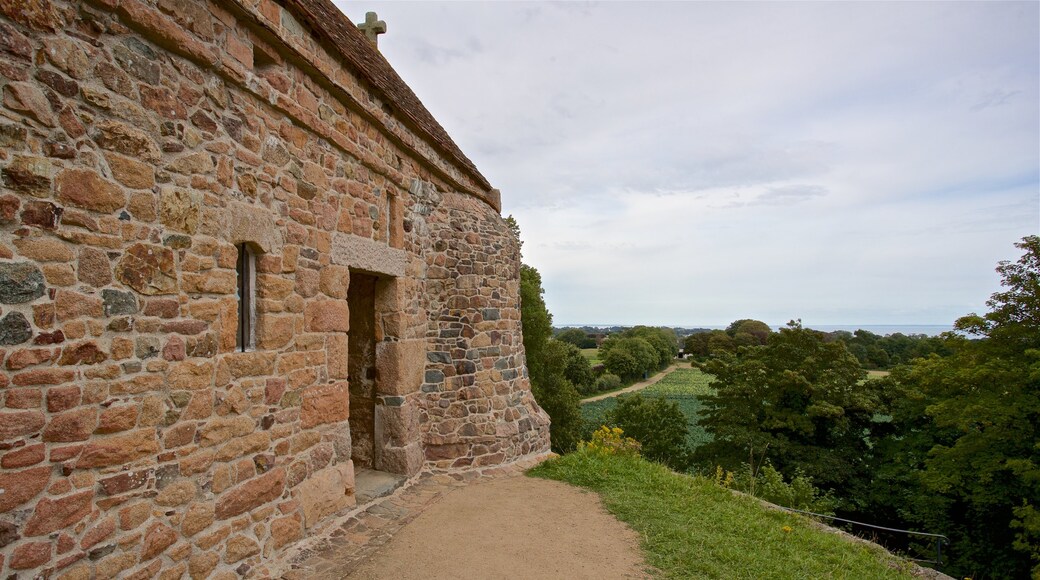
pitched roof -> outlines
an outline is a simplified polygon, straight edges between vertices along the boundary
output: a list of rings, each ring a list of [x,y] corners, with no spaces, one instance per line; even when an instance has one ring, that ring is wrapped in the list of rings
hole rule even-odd
[[[312,30],[325,38],[340,54],[350,64],[392,105],[393,111],[403,117],[407,124],[426,138],[449,159],[459,164],[474,180],[481,187],[490,191],[491,185],[469,158],[465,155],[383,56],[372,46],[362,32],[338,9],[328,0],[287,0],[287,2]]]

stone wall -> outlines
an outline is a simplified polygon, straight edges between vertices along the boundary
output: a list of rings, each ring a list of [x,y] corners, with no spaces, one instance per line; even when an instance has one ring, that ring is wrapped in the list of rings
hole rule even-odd
[[[503,463],[548,449],[548,419],[530,396],[520,332],[518,247],[499,214],[496,193],[345,18],[329,18],[325,0],[260,1],[114,0],[71,2],[0,0],[0,576],[201,578],[264,575],[265,563],[330,517],[354,505],[348,348],[351,315],[347,298],[352,273],[375,277],[375,398],[367,414],[373,422],[374,468],[410,477],[419,471]],[[255,345],[242,352],[236,341],[239,319],[236,262],[243,243],[255,253]]]

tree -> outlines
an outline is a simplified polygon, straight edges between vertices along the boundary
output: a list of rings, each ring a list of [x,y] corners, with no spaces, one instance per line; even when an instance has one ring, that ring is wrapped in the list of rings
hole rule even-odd
[[[602,360],[607,370],[625,379],[637,378],[659,366],[659,354],[644,338],[626,337],[612,334],[600,347]]]
[[[709,354],[709,347],[708,340],[711,335],[707,332],[698,332],[688,335],[684,340],[684,352],[689,356],[699,360],[706,359]]]
[[[1001,261],[997,268],[1004,289],[986,301],[990,311],[983,315],[973,313],[957,320],[954,328],[982,338],[975,340],[948,334],[943,341],[952,354],[946,357],[932,356],[895,371],[891,381],[901,394],[895,398],[892,415],[896,432],[881,445],[886,461],[908,466],[901,476],[908,487],[896,496],[878,500],[889,509],[901,509],[908,520],[923,527],[942,530],[952,538],[950,571],[958,576],[982,574],[992,577],[1027,577],[1031,558],[1040,557],[1035,540],[1040,534],[1040,525],[1035,510],[1040,504],[1040,292],[1040,237],[1030,235],[1015,245],[1025,253],[1017,262]],[[908,495],[921,507],[904,508]],[[1034,577],[1040,574],[1040,561],[1035,560]]]
[[[686,442],[688,427],[686,417],[676,402],[657,397],[644,398],[637,392],[636,394],[619,397],[617,405],[606,413],[606,420],[612,426],[620,427],[626,435],[636,439],[642,446],[641,453],[646,458],[663,463],[676,471],[685,471],[690,465],[690,452]]]
[[[520,298],[521,302],[521,317],[523,336],[523,342],[526,352],[529,371],[533,375],[541,374],[542,352],[545,345],[551,337],[552,329],[552,316],[544,303],[542,283],[540,273],[532,267],[522,263],[521,268]]]
[[[637,326],[624,332],[622,336],[633,338],[640,338],[646,341],[651,347],[656,355],[656,368],[662,368],[668,366],[678,353],[678,340],[673,329],[660,327]],[[655,370],[651,368],[646,370]]]
[[[870,450],[864,434],[870,431],[874,414],[881,409],[880,395],[870,382],[860,384],[867,374],[841,342],[824,343],[821,333],[801,327],[800,323],[791,322],[788,327],[771,336],[766,346],[746,350],[740,357],[728,354],[709,360],[705,370],[715,376],[716,395],[705,398],[706,413],[700,424],[714,434],[714,441],[697,449],[697,460],[735,470],[744,462],[759,463],[766,456],[783,473],[792,474],[799,470],[819,483],[822,487],[831,489],[850,481],[867,470],[866,459]]]
[[[579,440],[582,426],[580,411],[580,396],[575,387],[565,376],[568,366],[568,352],[565,344],[551,340],[552,330],[552,316],[545,305],[540,273],[532,267],[522,263],[520,274],[520,300],[523,341],[533,396],[551,418],[550,433],[552,449],[558,452],[565,452],[574,448]],[[506,220],[514,234],[519,238],[519,228],[511,216]]]
[[[741,319],[735,321],[728,326],[725,332],[739,344],[749,343],[755,345],[764,345],[773,330],[765,323],[757,320],[749,319]]]
[[[585,331],[578,328],[568,328],[559,332],[555,337],[558,340],[572,344],[580,349],[589,348],[596,348],[595,340],[588,336]]]

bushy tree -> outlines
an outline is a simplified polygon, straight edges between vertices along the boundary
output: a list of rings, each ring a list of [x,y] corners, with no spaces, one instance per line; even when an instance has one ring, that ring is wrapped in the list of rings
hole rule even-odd
[[[768,325],[761,321],[750,319],[741,319],[735,321],[728,326],[725,332],[740,345],[765,345],[772,330]]]
[[[658,366],[659,362],[659,355],[647,341],[641,338],[625,337],[617,335],[611,335],[600,348],[602,360],[607,370],[625,379],[631,379],[639,377]]]
[[[678,353],[678,339],[673,328],[637,326],[623,333],[627,337],[642,338],[650,345],[657,357],[656,365],[659,369],[668,366],[674,359]]]
[[[746,350],[740,357],[728,354],[710,360],[704,368],[715,377],[716,395],[704,397],[706,412],[700,424],[715,436],[713,441],[698,448],[697,458],[709,465],[719,464],[732,471],[745,462],[757,463],[767,457],[783,473],[803,472],[827,490],[853,480],[867,469],[865,458],[869,456],[869,445],[864,435],[873,427],[873,417],[881,408],[881,397],[871,382],[862,383],[866,373],[841,342],[824,343],[821,333],[801,327],[800,323],[793,322],[770,337],[766,346]]]
[[[677,403],[658,397],[643,397],[638,393],[619,397],[617,405],[606,413],[606,419],[609,425],[621,428],[626,435],[638,441],[642,447],[641,453],[646,458],[663,463],[676,471],[684,471],[690,466],[690,452],[686,442],[688,428],[687,419]]]
[[[581,392],[591,391],[595,385],[596,377],[588,360],[577,347],[572,344],[553,339],[549,342],[555,347],[563,350],[565,361],[563,373],[564,377],[568,380]]]

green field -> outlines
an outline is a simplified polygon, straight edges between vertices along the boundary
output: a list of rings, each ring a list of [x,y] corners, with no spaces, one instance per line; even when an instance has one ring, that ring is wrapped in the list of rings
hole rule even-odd
[[[692,449],[711,440],[711,435],[706,432],[697,423],[702,404],[699,397],[713,392],[710,386],[711,377],[698,369],[678,368],[657,383],[638,392],[646,396],[661,397],[677,403],[687,418],[689,430],[687,440]],[[617,396],[597,401],[582,404],[581,411],[586,424],[586,432],[590,433],[604,423],[605,413],[616,405]]]
[[[584,357],[589,360],[590,365],[594,366],[603,362],[599,358],[599,354],[600,352],[598,348],[587,348],[585,349],[581,349],[581,352]]]

